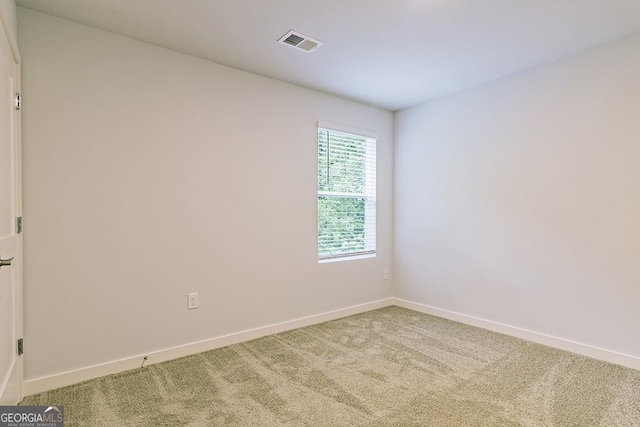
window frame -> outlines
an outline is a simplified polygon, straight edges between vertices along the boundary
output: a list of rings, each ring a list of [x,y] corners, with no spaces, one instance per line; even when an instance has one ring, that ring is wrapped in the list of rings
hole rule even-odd
[[[318,151],[316,151],[316,172],[318,180],[316,184],[317,193],[316,198],[318,203],[321,197],[332,197],[344,199],[351,198],[364,199],[365,204],[364,233],[364,250],[335,254],[321,255],[320,250],[319,231],[317,237],[317,246],[318,262],[323,263],[376,257],[377,247],[377,151],[378,133],[322,121],[318,121],[316,131],[316,149],[320,142],[318,136],[320,130],[325,130],[329,132],[337,132],[354,136],[365,139],[365,167],[364,174],[365,188],[363,193],[351,193],[320,190],[320,182],[318,172],[320,165],[320,159]],[[317,205],[316,220],[319,229],[320,216],[319,203]]]

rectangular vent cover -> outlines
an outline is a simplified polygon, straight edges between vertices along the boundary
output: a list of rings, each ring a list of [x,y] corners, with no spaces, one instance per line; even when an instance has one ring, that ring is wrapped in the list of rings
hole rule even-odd
[[[278,40],[279,43],[301,50],[308,53],[313,51],[324,43],[295,31],[290,30]]]

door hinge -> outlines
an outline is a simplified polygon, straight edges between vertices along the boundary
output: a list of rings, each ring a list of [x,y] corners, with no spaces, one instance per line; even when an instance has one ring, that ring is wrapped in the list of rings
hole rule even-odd
[[[18,353],[18,355],[23,355],[24,351],[23,343],[23,339],[21,338],[22,339],[18,339],[17,349]]]
[[[15,96],[15,102],[14,100],[15,105],[15,109],[17,110],[21,110],[21,93],[16,93]]]
[[[18,234],[22,233],[23,229],[23,217],[17,217],[16,220],[16,233]]]

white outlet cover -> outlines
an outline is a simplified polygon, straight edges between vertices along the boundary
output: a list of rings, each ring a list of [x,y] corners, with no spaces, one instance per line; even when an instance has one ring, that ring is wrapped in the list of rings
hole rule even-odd
[[[198,293],[189,293],[188,296],[188,308],[189,310],[196,309],[199,307],[199,298]]]

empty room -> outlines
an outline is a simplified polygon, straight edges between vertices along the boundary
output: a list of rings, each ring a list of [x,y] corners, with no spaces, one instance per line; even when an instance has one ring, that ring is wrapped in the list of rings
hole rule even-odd
[[[268,0],[0,0],[0,99],[0,426],[640,426],[640,2],[627,0],[394,0],[310,1]]]

